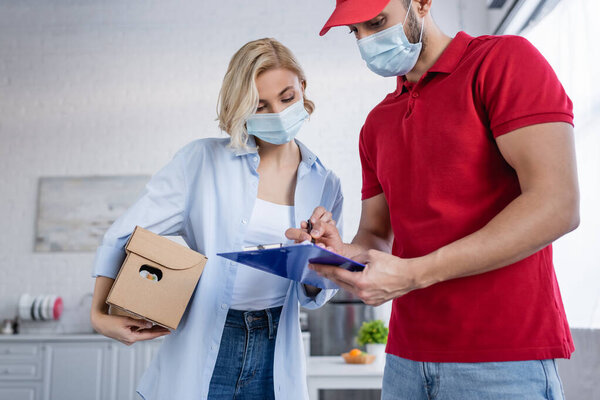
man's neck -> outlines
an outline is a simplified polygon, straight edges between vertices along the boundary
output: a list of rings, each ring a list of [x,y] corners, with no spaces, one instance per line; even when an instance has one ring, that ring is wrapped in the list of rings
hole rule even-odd
[[[433,66],[445,50],[452,40],[452,38],[443,33],[435,24],[430,24],[430,28],[427,32],[427,46],[425,46],[415,66],[405,77],[410,82],[418,82],[423,75]]]

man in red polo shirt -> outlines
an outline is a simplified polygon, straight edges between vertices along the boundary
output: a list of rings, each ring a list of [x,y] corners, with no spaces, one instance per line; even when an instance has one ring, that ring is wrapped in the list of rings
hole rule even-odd
[[[397,88],[369,113],[361,132],[359,147],[363,173],[362,212],[358,233],[351,244],[344,244],[330,219],[330,213],[319,207],[311,218],[314,226],[310,236],[305,229],[290,229],[287,236],[300,241],[313,237],[327,247],[367,264],[363,272],[350,272],[337,267],[313,266],[319,273],[361,297],[367,304],[376,305],[393,299],[382,399],[560,399],[564,398],[554,358],[569,358],[574,348],[553,267],[551,242],[579,225],[578,190],[572,128],[572,104],[548,63],[527,40],[514,36],[484,36],[475,38],[461,32],[452,39],[439,30],[431,16],[432,0],[339,0],[321,35],[334,26],[346,25],[356,36],[359,50],[369,69],[378,74],[397,77]]]

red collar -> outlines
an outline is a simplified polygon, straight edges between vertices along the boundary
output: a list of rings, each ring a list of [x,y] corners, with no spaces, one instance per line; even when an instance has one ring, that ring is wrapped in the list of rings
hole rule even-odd
[[[429,72],[452,73],[456,68],[459,62],[462,58],[467,47],[474,38],[461,31],[453,39],[433,66],[427,71]]]
[[[462,31],[457,33],[450,43],[432,67],[426,73],[444,73],[449,74],[453,72],[462,58],[467,47],[474,38]],[[397,88],[396,93],[400,94],[404,86],[412,86],[410,82],[406,82],[405,76],[397,76]]]

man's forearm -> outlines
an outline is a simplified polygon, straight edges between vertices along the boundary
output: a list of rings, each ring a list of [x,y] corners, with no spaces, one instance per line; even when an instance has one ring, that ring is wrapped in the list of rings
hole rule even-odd
[[[484,227],[470,235],[447,245],[428,255],[410,260],[421,287],[426,287],[438,282],[488,272],[512,264],[525,258],[545,247],[558,238],[576,228],[579,222],[578,203],[578,194],[568,195],[525,193],[518,197]]]
[[[365,252],[371,249],[382,251],[387,253],[391,253],[393,239],[391,238],[384,239],[369,231],[360,228],[350,244],[345,244],[344,252],[346,256],[351,258],[357,255]]]

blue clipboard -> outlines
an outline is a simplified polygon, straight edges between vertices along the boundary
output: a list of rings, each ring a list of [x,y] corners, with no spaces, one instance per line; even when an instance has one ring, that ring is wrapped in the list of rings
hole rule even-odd
[[[217,255],[242,264],[295,281],[314,286],[323,289],[339,289],[335,283],[318,275],[315,271],[308,269],[308,264],[321,264],[337,266],[352,271],[360,271],[364,269],[364,265],[310,243],[300,243],[296,244],[286,245],[276,248],[224,253],[218,253]]]

